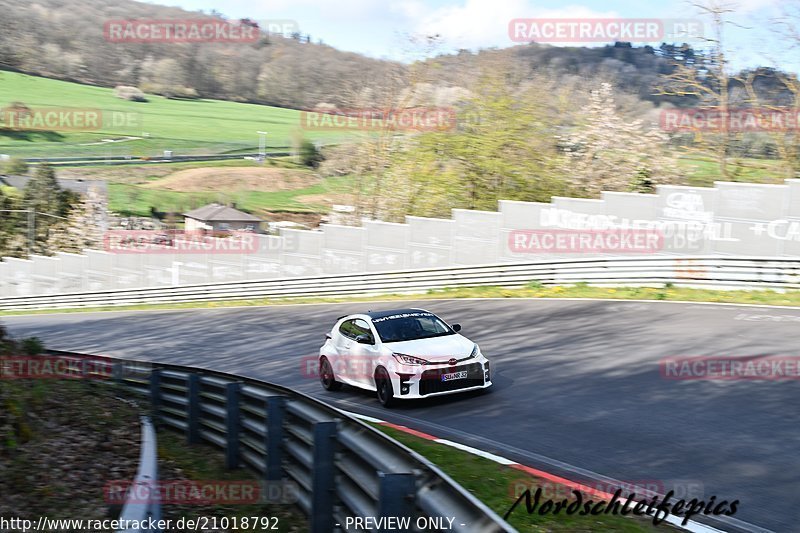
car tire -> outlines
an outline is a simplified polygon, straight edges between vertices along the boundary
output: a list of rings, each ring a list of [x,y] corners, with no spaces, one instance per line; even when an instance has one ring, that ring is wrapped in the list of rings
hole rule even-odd
[[[330,362],[325,356],[320,359],[319,370],[319,375],[320,381],[324,389],[330,391],[336,391],[340,389],[343,383],[336,381]]]
[[[384,407],[389,408],[393,406],[396,402],[393,391],[391,379],[388,373],[384,368],[380,367],[375,371],[375,385],[376,387],[378,400]]]

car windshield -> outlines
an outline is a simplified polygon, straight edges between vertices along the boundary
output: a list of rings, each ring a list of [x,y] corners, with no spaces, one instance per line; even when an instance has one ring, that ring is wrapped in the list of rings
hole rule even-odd
[[[426,312],[414,312],[412,313],[402,313],[373,319],[373,323],[382,341],[387,343],[414,340],[456,334],[453,330],[434,314]]]

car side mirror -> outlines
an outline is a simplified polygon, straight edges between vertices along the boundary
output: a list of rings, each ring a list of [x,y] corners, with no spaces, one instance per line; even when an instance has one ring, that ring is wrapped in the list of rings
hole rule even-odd
[[[357,343],[370,345],[374,344],[374,341],[371,335],[361,334],[362,335],[358,335],[355,339]]]
[[[460,324],[454,324],[453,323],[452,328],[455,332],[459,332],[462,329]]]

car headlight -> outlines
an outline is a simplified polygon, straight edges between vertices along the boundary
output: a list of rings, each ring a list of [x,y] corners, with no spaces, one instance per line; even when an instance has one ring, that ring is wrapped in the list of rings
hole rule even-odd
[[[480,353],[480,350],[478,345],[476,343],[470,355],[470,359],[471,358],[477,357]]]
[[[392,355],[396,360],[402,364],[411,365],[424,365],[428,364],[428,361],[424,359],[404,354],[396,353],[392,353]]]

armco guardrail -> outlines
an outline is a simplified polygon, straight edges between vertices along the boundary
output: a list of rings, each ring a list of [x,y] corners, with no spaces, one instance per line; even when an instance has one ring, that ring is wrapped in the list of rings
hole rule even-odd
[[[0,298],[0,310],[25,310],[112,306],[218,300],[243,300],[257,298],[319,297],[399,293],[418,293],[437,288],[493,285],[518,288],[534,280],[546,285],[585,282],[592,285],[637,286],[672,284],[677,286],[730,289],[800,290],[800,259],[776,258],[748,258],[709,256],[675,257],[638,257],[555,260],[416,270],[243,281],[105,291],[10,297]]]
[[[127,524],[156,523],[161,520],[161,510],[156,487],[158,480],[158,472],[157,449],[155,430],[149,418],[142,416],[142,434],[139,466],[133,484],[133,488],[124,505],[120,517],[120,523]],[[119,533],[161,533],[157,529],[125,529],[118,532]],[[138,501],[134,494],[140,493],[142,487],[149,496],[145,501]]]
[[[516,531],[495,513],[422,456],[348,414],[291,389],[257,380],[193,367],[105,358],[110,363],[115,381],[127,386],[151,404],[154,423],[184,432],[188,443],[204,441],[223,449],[228,468],[246,466],[259,473],[266,488],[289,482],[296,488],[296,503],[308,517],[311,533],[345,531],[346,517],[410,517],[413,525],[421,518],[438,518],[448,525],[446,518],[454,518],[450,531],[487,533]],[[98,357],[52,350],[48,354],[66,357]],[[419,531],[440,531],[433,526]]]

